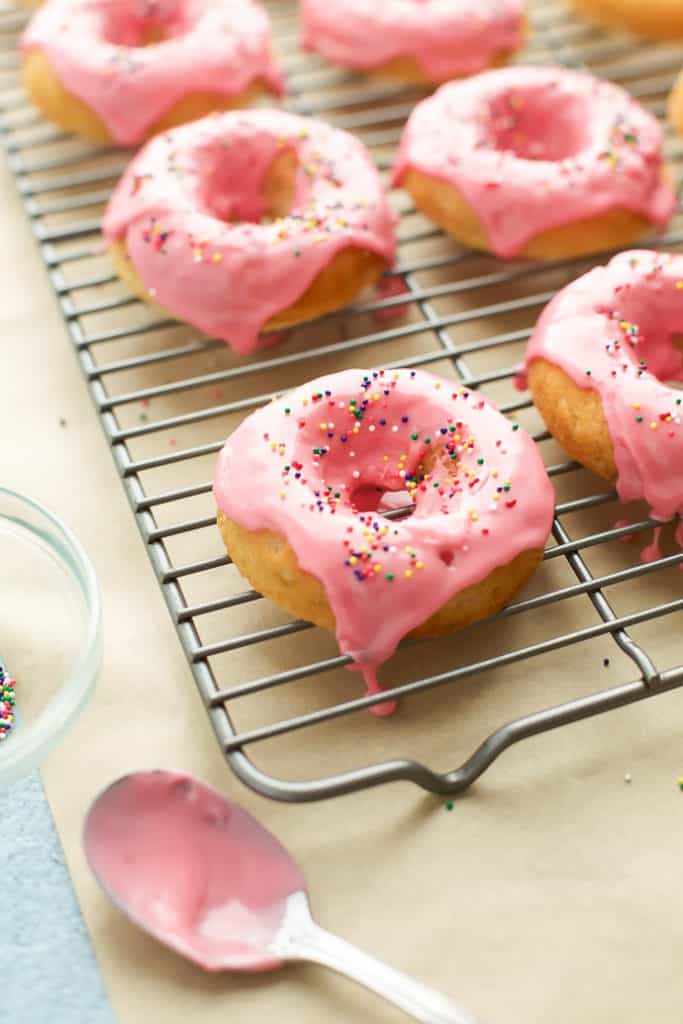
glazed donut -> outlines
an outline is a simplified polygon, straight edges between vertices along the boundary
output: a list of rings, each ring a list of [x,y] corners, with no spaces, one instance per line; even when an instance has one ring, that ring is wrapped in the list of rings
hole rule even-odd
[[[663,134],[657,121],[619,87],[586,74],[559,68],[516,67],[487,72],[460,82],[447,84],[415,108],[404,130],[393,174],[393,182],[406,188],[421,211],[459,241],[472,248],[488,250],[503,258],[565,259],[631,243],[652,226],[664,227],[677,204],[663,165]]]
[[[529,436],[475,392],[421,371],[354,369],[315,380],[249,416],[231,436],[219,456],[214,485],[220,531],[233,562],[257,590],[297,616],[335,631],[340,648],[363,671],[369,692],[377,692],[376,668],[390,657],[403,636],[437,636],[458,629],[500,609],[526,581],[539,562],[552,524],[554,493],[537,450]],[[415,504],[412,516],[389,520],[381,512],[398,501],[399,505]]]
[[[36,12],[22,39],[22,75],[28,95],[46,117],[64,129],[97,142],[131,146],[173,126],[197,119],[210,111],[244,106],[260,92],[282,93],[282,80],[272,58],[269,21],[265,10],[251,0],[52,0]]]
[[[260,344],[258,334],[291,326],[343,306],[379,277],[395,256],[394,219],[375,168],[364,146],[350,135],[320,122],[279,111],[261,110],[216,114],[151,140],[131,162],[113,194],[104,217],[103,232],[117,270],[135,293],[210,335],[224,339],[240,354],[252,353]]]
[[[614,28],[622,28],[649,39],[660,40],[671,40],[683,38],[683,6],[679,0],[571,0],[575,12],[601,25]]]
[[[462,0],[454,5],[451,0],[382,0],[381,5],[371,0],[303,0],[300,6],[301,40],[304,48],[317,51],[333,63],[357,70],[376,72],[399,80],[420,83],[437,83],[472,74],[503,62],[522,45],[524,34],[523,0]]]
[[[552,434],[572,457],[607,480],[615,481],[621,501],[646,500],[655,519],[665,521],[683,512],[683,394],[667,382],[683,381],[683,255],[638,250],[619,254],[607,266],[597,267],[562,290],[546,307],[531,338],[526,357],[526,370],[533,399]],[[678,540],[683,546],[683,522],[678,529]]]

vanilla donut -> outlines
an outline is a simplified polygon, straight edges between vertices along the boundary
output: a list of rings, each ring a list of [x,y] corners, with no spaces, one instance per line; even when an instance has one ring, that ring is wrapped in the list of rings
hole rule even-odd
[[[681,72],[677,78],[669,98],[668,105],[668,112],[670,122],[678,134],[683,135],[683,72]]]
[[[657,40],[671,40],[683,38],[683,4],[678,0],[570,0],[575,12],[588,18],[597,23],[608,27],[625,29],[646,38]]]
[[[446,85],[415,108],[404,130],[393,174],[394,184],[406,187],[420,210],[466,246],[490,251],[503,258],[562,259],[629,244],[651,228],[667,225],[677,201],[668,183],[663,162],[663,135],[657,120],[619,87],[582,73],[559,68],[517,67],[486,72],[473,78]]]
[[[364,146],[349,134],[320,122],[279,111],[261,109],[212,115],[153,139],[132,161],[113,194],[105,214],[103,232],[118,271],[134,292],[210,335],[224,339],[240,354],[252,353],[259,345],[259,334],[291,326],[343,306],[393,262],[395,253],[394,218],[375,169]]]
[[[683,255],[638,251],[620,253],[608,265],[594,269],[562,290],[546,307],[529,342],[525,363],[533,399],[550,431],[569,454],[596,473],[615,483],[621,501],[645,500],[650,506],[654,518],[664,521],[683,512],[683,393],[670,386],[671,382],[683,382]],[[683,523],[678,526],[677,540],[683,545]]]
[[[420,83],[437,83],[472,74],[503,62],[522,45],[524,36],[523,0],[424,0],[420,3],[408,0],[303,0],[300,5],[301,41],[306,49],[317,51],[333,63],[356,70],[375,72],[405,81]]]
[[[404,370],[350,370],[315,380],[249,416],[229,438],[218,459],[214,487],[220,529],[232,560],[257,590],[296,615],[336,632],[340,649],[363,671],[369,692],[377,692],[376,671],[405,636],[439,636],[499,610],[525,582],[539,562],[552,524],[554,492],[532,439],[474,391],[423,372]],[[397,503],[415,506],[409,518],[386,519],[381,512]]]
[[[210,111],[245,106],[256,94],[267,91],[282,94],[282,80],[272,58],[269,21],[265,10],[251,0],[109,0],[51,0],[36,12],[21,41],[23,80],[29,96],[45,116],[65,129],[98,142],[132,146],[170,127],[199,118]]]

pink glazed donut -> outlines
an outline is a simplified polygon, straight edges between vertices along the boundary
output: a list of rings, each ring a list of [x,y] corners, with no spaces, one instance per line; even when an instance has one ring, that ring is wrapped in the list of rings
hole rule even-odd
[[[257,590],[299,617],[335,631],[340,648],[363,672],[369,692],[377,692],[376,671],[405,636],[439,636],[498,611],[526,581],[541,559],[553,518],[554,491],[532,439],[478,394],[453,382],[419,371],[354,369],[320,378],[250,415],[231,436],[219,456],[214,485],[220,529],[232,560]],[[386,519],[381,510],[412,503],[415,511],[405,518]]]
[[[473,248],[489,250],[502,258],[562,259],[631,244],[649,229],[666,225],[677,204],[663,161],[663,131],[655,118],[619,87],[584,73],[553,67],[518,67],[496,70],[444,86],[415,108],[404,130],[392,180],[408,189],[419,209],[458,240]]]
[[[553,435],[573,457],[605,478],[615,481],[621,501],[645,500],[655,518],[664,521],[683,513],[683,393],[669,385],[683,380],[683,255],[638,251],[620,253],[605,266],[597,267],[565,288],[551,301],[539,320],[528,347],[525,363],[533,398]],[[683,522],[676,535],[683,547]]]
[[[372,282],[393,262],[395,252],[394,219],[376,169],[361,141],[324,123],[280,111],[260,109],[216,114],[152,139],[132,161],[112,195],[104,217],[103,232],[118,272],[135,293],[210,335],[224,339],[240,354],[252,353],[259,345],[260,332],[277,331],[341,307]]]
[[[282,80],[272,58],[269,20],[265,10],[252,0],[49,0],[34,16],[21,42],[24,84],[30,96],[45,116],[65,129],[100,142],[132,146],[169,127],[195,119],[211,111],[246,105],[260,91],[282,92]]]
[[[333,63],[359,70],[381,72],[407,81],[437,83],[472,74],[502,62],[523,44],[525,22],[522,0],[413,0],[302,0],[300,7],[302,45],[307,49],[316,50]]]

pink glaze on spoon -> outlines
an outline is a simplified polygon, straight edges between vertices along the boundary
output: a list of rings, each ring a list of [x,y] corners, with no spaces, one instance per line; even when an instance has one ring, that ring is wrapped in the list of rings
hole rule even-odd
[[[152,772],[127,776],[107,789],[94,804],[86,820],[84,840],[88,861],[102,887],[128,916],[166,945],[208,970],[265,970],[279,965],[280,960],[265,951],[283,920],[287,898],[293,893],[305,889],[304,876],[279,842],[244,811],[213,790],[180,773]]]
[[[417,1020],[434,1024],[476,1024],[471,1016],[438,993],[384,965],[318,927],[311,919],[303,874],[279,841],[244,810],[211,788],[183,773],[157,771],[136,773],[118,780],[96,799],[85,821],[84,846],[88,862],[103,890],[130,919],[161,942],[208,971],[230,970],[261,971],[279,967],[284,960],[310,960],[338,971],[390,1001]]]

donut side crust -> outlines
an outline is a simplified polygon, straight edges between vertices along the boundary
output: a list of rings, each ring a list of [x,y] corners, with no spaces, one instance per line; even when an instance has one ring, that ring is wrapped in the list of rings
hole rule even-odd
[[[365,72],[369,77],[391,80],[395,82],[419,85],[433,85],[448,81],[453,81],[468,76],[458,75],[435,78],[427,74],[414,56],[403,55],[392,59],[376,67],[368,68],[355,68],[360,72]],[[523,45],[523,41],[518,48],[508,50],[504,50],[494,55],[488,64],[480,70],[483,70],[505,66]]]
[[[677,78],[668,101],[668,116],[670,122],[677,133],[683,135],[683,72],[681,72]]]
[[[269,319],[261,330],[265,332],[282,330],[316,318],[347,305],[363,290],[375,282],[386,268],[386,260],[370,250],[349,246],[336,254],[328,265],[320,271],[301,296],[287,307]],[[129,256],[123,239],[110,243],[109,252],[115,271],[133,293],[171,318],[175,318],[175,314],[158,305],[149,294]]]
[[[32,49],[22,58],[22,78],[25,89],[32,101],[46,118],[60,127],[67,133],[74,133],[99,144],[118,145],[105,124],[89,105],[69,91],[63,84],[44,53],[37,49]],[[230,97],[220,93],[198,92],[183,97],[145,133],[145,140],[173,127],[198,119],[214,111],[235,109],[247,106],[257,97],[268,91],[263,81],[256,81],[240,93]]]
[[[572,0],[572,5],[575,12],[601,25],[614,28],[621,28],[652,40],[673,40],[683,38],[683,8],[678,0]]]
[[[613,445],[599,394],[593,388],[581,388],[559,367],[542,358],[533,360],[528,369],[528,382],[533,400],[551,434],[571,457],[601,477],[613,483],[618,478]]]
[[[219,530],[232,561],[256,590],[292,615],[329,630],[335,630],[335,619],[321,581],[300,568],[294,551],[283,536],[271,530],[248,531],[219,511],[217,518]],[[465,627],[500,610],[528,580],[542,559],[543,551],[535,548],[521,552],[507,565],[496,568],[488,577],[454,595],[449,601],[408,635],[412,637],[438,637]]]
[[[573,222],[541,233],[530,240],[519,253],[519,258],[525,258],[548,261],[577,257],[614,248],[627,248],[644,235],[652,226],[648,219],[624,209],[616,208],[607,213]],[[402,175],[401,185],[409,192],[419,210],[459,242],[472,249],[492,251],[484,225],[458,188],[450,183],[410,167]]]

